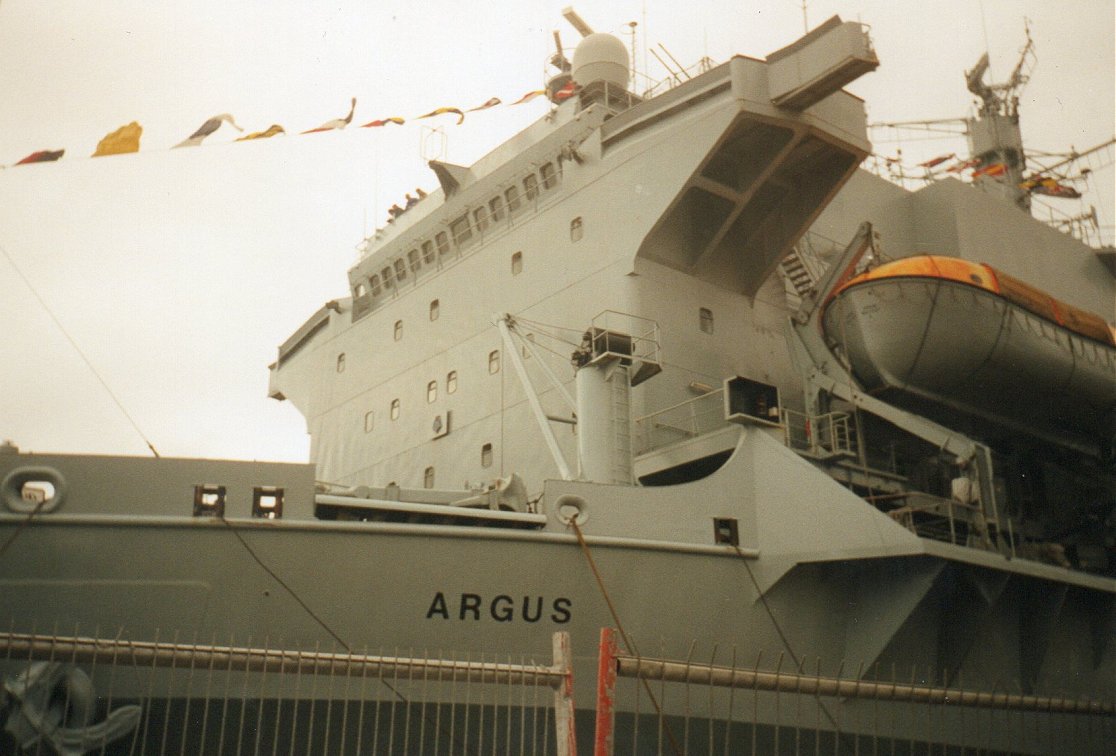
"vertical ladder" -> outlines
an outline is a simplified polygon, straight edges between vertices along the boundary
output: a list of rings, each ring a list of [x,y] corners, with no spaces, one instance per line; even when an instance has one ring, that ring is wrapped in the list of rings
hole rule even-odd
[[[630,404],[630,376],[628,367],[617,365],[612,370],[609,378],[610,386],[610,409],[613,429],[612,436],[613,453],[612,468],[612,479],[615,484],[632,484],[632,442]]]

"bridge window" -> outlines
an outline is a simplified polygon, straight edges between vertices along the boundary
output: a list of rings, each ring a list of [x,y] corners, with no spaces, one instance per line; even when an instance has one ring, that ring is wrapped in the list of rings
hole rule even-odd
[[[474,220],[474,224],[479,232],[483,232],[487,229],[489,224],[488,219],[488,209],[483,205],[474,210],[473,216]]]
[[[381,288],[380,279],[379,275],[371,275],[370,283],[371,287],[371,292],[373,296],[378,296],[381,292]]]
[[[401,258],[394,261],[394,265],[397,281],[404,281],[407,276],[407,271],[405,263]]]
[[[518,187],[512,186],[505,191],[504,195],[507,202],[507,208],[509,213],[513,213],[519,209],[521,204],[520,201]]]
[[[425,264],[434,264],[435,258],[434,245],[432,241],[427,240],[423,242],[421,246],[422,252],[422,259]]]
[[[498,195],[489,201],[489,208],[491,212],[492,221],[495,222],[502,220],[504,216],[504,209],[503,196]]]
[[[548,190],[554,188],[558,182],[558,176],[553,164],[549,162],[542,164],[540,171],[543,182],[543,187]]]
[[[421,266],[418,249],[412,249],[407,254],[408,262],[411,272],[416,275]]]
[[[442,231],[437,233],[435,237],[435,242],[440,256],[444,256],[449,254],[450,250],[449,238],[446,232]]]
[[[393,287],[394,279],[393,273],[391,267],[385,267],[380,271],[385,289],[389,289]]]
[[[539,194],[537,177],[533,173],[526,176],[523,181],[525,196],[528,201],[534,200]]]
[[[456,219],[452,222],[450,227],[454,242],[459,248],[466,246],[473,236],[469,220],[468,213]]]
[[[193,516],[198,517],[223,517],[225,512],[226,494],[226,486],[211,484],[201,484],[194,487],[194,497]]]

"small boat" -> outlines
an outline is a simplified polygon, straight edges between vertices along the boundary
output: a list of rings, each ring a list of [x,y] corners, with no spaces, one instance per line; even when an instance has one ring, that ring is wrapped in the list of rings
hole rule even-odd
[[[1060,301],[1034,287],[988,265],[949,257],[927,255],[905,258],[879,266],[842,284],[827,302],[823,322],[825,334],[846,355],[853,373],[866,389],[897,403],[929,412],[954,425],[962,415],[976,415],[1014,429],[1020,427],[1094,444],[1103,451],[1111,441],[1116,415],[1116,335],[1102,317]]]

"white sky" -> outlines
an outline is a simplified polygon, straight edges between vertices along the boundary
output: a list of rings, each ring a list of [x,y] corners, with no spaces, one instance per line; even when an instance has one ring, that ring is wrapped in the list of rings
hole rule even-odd
[[[14,260],[162,455],[304,461],[308,447],[304,422],[293,406],[266,398],[267,369],[277,346],[323,302],[346,293],[346,273],[361,237],[383,221],[387,207],[414,186],[437,186],[420,153],[425,124],[445,127],[446,160],[467,164],[547,111],[544,100],[471,114],[459,128],[450,116],[383,129],[354,128],[376,117],[413,117],[440,106],[473,107],[496,95],[507,103],[541,86],[555,28],[571,48],[578,37],[559,15],[571,1],[500,0],[485,2],[272,2],[125,0],[0,0],[0,163],[9,165],[37,150],[66,148],[61,162],[0,169],[0,249]],[[994,82],[1006,78],[1024,42],[1023,17],[1030,18],[1039,61],[1020,104],[1027,148],[1055,152],[1091,147],[1114,134],[1114,10],[1112,0],[933,0],[849,0],[807,4],[812,27],[834,13],[870,24],[882,67],[849,87],[867,100],[871,122],[967,116],[971,101],[962,74],[989,48]],[[32,451],[145,454],[143,442],[6,259],[0,254],[0,435]],[[763,57],[803,33],[800,0],[669,2],[583,0],[574,6],[596,30],[626,34],[628,21],[637,21],[637,60],[643,69],[643,43],[663,43],[686,65],[706,54],[719,63],[734,53]],[[279,123],[294,133],[346,114],[351,96],[359,98],[354,124],[346,131],[231,144],[236,134],[227,124],[198,149],[168,150],[213,115],[229,111],[249,131]],[[100,137],[135,119],[145,127],[139,154],[89,159]],[[907,139],[876,145],[887,156],[902,147],[907,164],[963,148],[960,143]],[[1115,214],[1110,166],[1089,195],[1110,235]],[[666,74],[650,55],[645,69],[656,80]]]

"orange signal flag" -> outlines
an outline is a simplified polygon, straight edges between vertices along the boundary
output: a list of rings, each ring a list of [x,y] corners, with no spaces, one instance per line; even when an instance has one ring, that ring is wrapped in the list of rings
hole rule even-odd
[[[235,141],[243,141],[269,138],[279,134],[286,134],[285,129],[280,125],[274,124],[264,131],[252,132],[242,137],[236,139]]]
[[[545,90],[540,89],[529,92],[511,105],[519,105],[531,101],[537,97],[545,94]]]
[[[1004,175],[1007,171],[1007,165],[1001,162],[996,162],[974,170],[972,176],[976,178],[984,176],[995,177]]]
[[[92,157],[138,152],[143,129],[139,122],[133,121],[110,133],[100,140]]]
[[[37,151],[18,161],[15,165],[19,165],[43,162],[51,162],[59,160],[64,154],[66,150],[63,149],[55,151]]]
[[[502,102],[499,97],[492,97],[481,105],[467,110],[466,112],[473,112],[488,109],[494,107]]]
[[[932,168],[952,158],[956,157],[955,153],[949,153],[951,154],[936,157],[918,164],[919,167]]]
[[[457,123],[458,126],[463,122],[465,117],[463,112],[460,109],[451,107],[441,107],[443,108],[438,108],[426,114],[416,117],[420,119],[432,117],[443,114],[455,114],[459,116]]]
[[[405,124],[405,119],[401,117],[391,117],[384,119],[378,119],[362,125],[363,128],[383,127],[390,123],[401,125]]]

